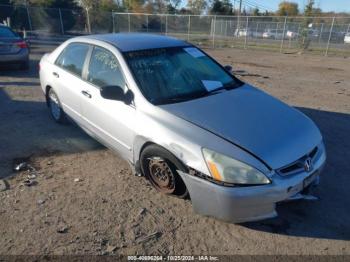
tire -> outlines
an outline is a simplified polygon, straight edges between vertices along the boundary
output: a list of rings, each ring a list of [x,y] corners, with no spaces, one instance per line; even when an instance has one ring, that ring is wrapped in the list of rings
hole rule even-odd
[[[47,96],[47,100],[50,113],[51,116],[55,122],[62,124],[66,123],[66,117],[64,112],[61,106],[61,104],[57,95],[53,89],[54,88],[50,88],[48,91]]]
[[[186,168],[173,154],[161,147],[153,144],[146,147],[141,153],[140,159],[141,167],[142,172],[156,190],[160,192],[168,195],[172,195],[176,196],[180,198],[188,198],[189,194],[184,182],[176,170],[187,172]]]

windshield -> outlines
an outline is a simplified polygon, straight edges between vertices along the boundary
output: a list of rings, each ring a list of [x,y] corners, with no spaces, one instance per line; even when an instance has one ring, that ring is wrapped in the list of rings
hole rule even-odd
[[[198,49],[194,47],[178,47],[174,48],[166,48],[147,50],[135,51],[124,53],[130,68],[136,79],[144,96],[153,104],[162,104],[179,102],[193,99],[211,94],[219,90],[233,88],[241,85],[242,83],[233,77],[213,60]]]

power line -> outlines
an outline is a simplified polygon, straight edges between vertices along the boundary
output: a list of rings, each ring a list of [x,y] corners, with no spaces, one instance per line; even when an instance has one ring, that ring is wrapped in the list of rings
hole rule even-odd
[[[255,1],[251,0],[244,0],[245,3],[251,7],[262,9],[268,10],[272,10],[274,9],[270,7],[263,4],[261,4]]]

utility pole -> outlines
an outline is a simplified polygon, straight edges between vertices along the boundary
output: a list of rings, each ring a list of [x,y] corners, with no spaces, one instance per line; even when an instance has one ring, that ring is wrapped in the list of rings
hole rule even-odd
[[[242,0],[240,0],[239,6],[239,10],[238,13],[239,11],[238,16],[241,16],[242,6]]]

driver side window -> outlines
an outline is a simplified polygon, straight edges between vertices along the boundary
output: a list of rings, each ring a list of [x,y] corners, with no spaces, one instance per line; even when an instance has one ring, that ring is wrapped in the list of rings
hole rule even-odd
[[[87,80],[91,83],[99,87],[108,86],[120,86],[123,90],[125,86],[124,76],[123,77],[120,66],[116,57],[109,51],[103,48],[95,46],[92,53],[88,70]]]

